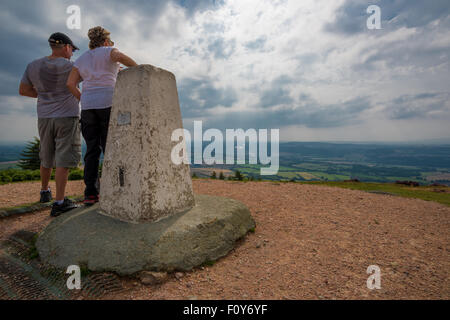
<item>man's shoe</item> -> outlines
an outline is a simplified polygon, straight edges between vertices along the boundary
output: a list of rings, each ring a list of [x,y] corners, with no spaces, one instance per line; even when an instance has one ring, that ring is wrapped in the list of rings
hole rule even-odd
[[[56,203],[53,203],[52,209],[50,214],[52,217],[56,217],[63,213],[76,208],[78,207],[73,201],[65,197],[63,203],[59,205],[55,202]]]
[[[89,206],[94,204],[98,202],[99,200],[99,199],[98,195],[91,195],[89,196],[85,196],[85,198],[83,202],[84,204]]]
[[[45,191],[41,191],[40,194],[40,203],[46,203],[51,201],[52,200],[52,196],[50,188],[49,189]]]

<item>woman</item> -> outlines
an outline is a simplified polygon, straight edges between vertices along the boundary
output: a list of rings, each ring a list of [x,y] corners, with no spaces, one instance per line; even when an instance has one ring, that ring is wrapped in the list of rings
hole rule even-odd
[[[113,47],[114,43],[110,38],[110,32],[102,27],[98,26],[89,30],[88,35],[90,40],[89,47],[91,49],[86,52],[77,59],[67,81],[67,86],[71,92],[81,103],[81,128],[82,134],[87,146],[87,150],[84,159],[85,204],[93,204],[98,201],[99,188],[98,187],[98,179],[99,163],[101,152],[105,152],[106,141],[113,95],[115,85],[118,72],[120,67],[120,63],[128,67],[137,66],[136,62],[129,57]],[[78,88],[78,84],[83,81],[82,92]]]

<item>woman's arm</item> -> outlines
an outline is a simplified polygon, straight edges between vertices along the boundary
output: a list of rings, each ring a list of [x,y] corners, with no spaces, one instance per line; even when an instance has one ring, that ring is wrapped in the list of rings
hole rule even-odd
[[[37,93],[33,86],[21,82],[19,88],[19,93],[20,95],[29,97],[33,98],[37,98]]]
[[[78,87],[79,83],[82,79],[77,68],[73,67],[67,81],[66,85],[70,92],[79,100],[81,99],[81,93]]]
[[[111,49],[110,57],[113,62],[118,62],[128,67],[138,66],[137,65],[137,63],[131,58],[121,52],[117,49],[113,49],[112,51]]]

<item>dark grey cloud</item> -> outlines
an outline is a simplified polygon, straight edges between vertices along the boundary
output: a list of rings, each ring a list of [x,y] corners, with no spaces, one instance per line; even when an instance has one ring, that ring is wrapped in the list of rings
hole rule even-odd
[[[204,116],[207,109],[219,106],[231,107],[237,100],[236,92],[231,88],[217,88],[212,85],[212,79],[200,79],[184,78],[178,84],[178,90],[180,101],[180,105],[183,116],[188,118],[193,117]]]
[[[381,8],[382,29],[388,29],[398,28],[404,26],[409,28],[416,27],[420,27],[438,19],[447,17],[450,13],[450,6],[448,0],[434,0],[430,1],[424,0],[418,0],[414,1],[408,0],[347,0],[339,9],[336,14],[336,20],[324,26],[325,30],[329,32],[351,35],[359,33],[373,31],[367,29],[366,22],[369,15],[366,10],[369,5],[377,5]]]
[[[448,117],[450,116],[450,93],[422,93],[415,95],[403,95],[394,99],[387,104],[386,111],[388,115],[391,119],[405,119],[418,118],[441,117],[444,115]]]
[[[269,109],[261,109],[258,111],[251,111],[231,112],[226,114],[210,117],[204,121],[204,128],[217,128],[223,130],[227,128],[253,128],[257,129],[272,128],[279,128],[290,125],[302,125],[309,128],[333,128],[351,124],[355,124],[359,123],[362,114],[367,110],[373,107],[368,97],[359,97],[339,104],[321,105],[315,100],[308,95],[302,95],[303,101],[302,105],[294,104],[277,110]],[[190,125],[187,121],[186,126]]]
[[[49,50],[47,40],[48,36],[51,34],[50,29],[47,38],[43,38],[38,32],[34,33],[33,30],[21,29],[26,24],[40,26],[46,24],[46,9],[36,1],[29,1],[25,0],[20,2],[14,1],[4,1],[0,2],[0,10],[3,14],[4,18],[0,32],[0,41],[2,44],[0,47],[0,80],[2,84],[0,88],[0,95],[16,95],[18,90],[19,83],[27,64],[37,58],[48,54]]]
[[[427,47],[425,43],[423,46],[411,46],[408,51],[407,45],[403,42],[399,42],[386,45],[375,46],[371,48],[363,49],[360,53],[361,56],[367,56],[364,61],[356,63],[352,66],[353,70],[357,72],[366,72],[371,73],[377,70],[379,63],[382,63],[389,68],[401,67],[405,66],[419,68],[429,68],[447,64],[448,69],[450,46],[444,47]]]
[[[273,107],[273,106],[291,104],[294,100],[290,97],[289,90],[285,86],[290,84],[294,81],[292,79],[286,76],[282,76],[273,80],[270,85],[270,89],[264,90],[261,95],[260,102],[260,106],[264,108]]]

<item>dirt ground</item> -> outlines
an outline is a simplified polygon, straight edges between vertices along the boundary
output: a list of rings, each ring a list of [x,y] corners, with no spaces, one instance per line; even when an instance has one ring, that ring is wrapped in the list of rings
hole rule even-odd
[[[241,201],[247,205],[257,224],[255,233],[251,233],[233,250],[225,257],[220,259],[212,266],[199,268],[184,274],[178,279],[172,275],[167,282],[156,286],[145,286],[137,280],[129,279],[122,280],[126,290],[114,296],[103,297],[110,299],[450,299],[450,258],[448,245],[450,237],[450,208],[437,203],[337,188],[289,183],[255,182],[237,182],[205,180],[193,180],[195,193],[225,196]],[[42,230],[51,220],[48,210],[0,219],[0,238],[5,239],[19,229],[34,231]],[[0,186],[0,207],[11,206],[36,201],[39,196],[39,183],[23,183]],[[381,290],[368,290],[366,283],[368,276],[366,272],[369,265],[378,265],[381,270]],[[83,190],[83,182],[69,182],[68,195],[81,195]]]

